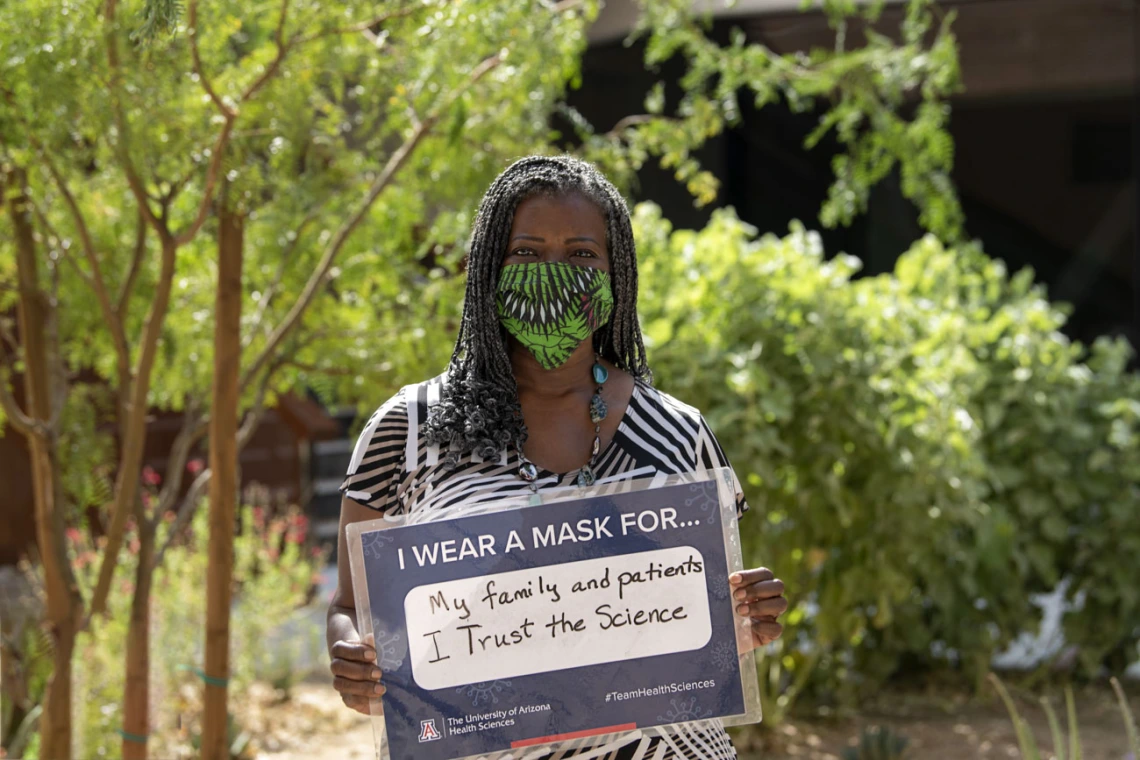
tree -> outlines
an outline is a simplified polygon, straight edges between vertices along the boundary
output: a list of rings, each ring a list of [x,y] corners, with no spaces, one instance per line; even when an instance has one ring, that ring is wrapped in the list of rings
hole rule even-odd
[[[66,387],[59,351],[58,332],[48,300],[59,297],[56,288],[51,296],[40,287],[38,253],[25,168],[6,161],[0,168],[0,192],[4,196],[15,239],[19,333],[21,345],[27,347],[23,354],[25,408],[21,408],[4,386],[0,398],[7,420],[28,439],[31,458],[38,544],[44,572],[48,622],[53,648],[53,666],[45,697],[46,705],[41,723],[41,746],[46,756],[64,756],[70,753],[71,660],[83,605],[63,540],[65,519],[59,457],[59,424]]]

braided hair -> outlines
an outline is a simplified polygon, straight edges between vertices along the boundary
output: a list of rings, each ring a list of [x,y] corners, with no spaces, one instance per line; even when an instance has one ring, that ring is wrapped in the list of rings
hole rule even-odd
[[[447,380],[439,403],[433,407],[424,425],[425,440],[447,450],[445,465],[453,468],[465,454],[472,452],[489,461],[513,444],[520,451],[527,437],[505,335],[496,311],[497,286],[516,207],[529,197],[580,195],[594,202],[606,217],[606,241],[615,306],[610,321],[593,334],[594,351],[637,379],[652,381],[636,310],[637,290],[636,255],[628,207],[615,187],[591,164],[570,156],[531,156],[514,162],[495,179],[482,200],[473,228],[467,260],[467,278],[463,313],[456,345],[447,372]]]

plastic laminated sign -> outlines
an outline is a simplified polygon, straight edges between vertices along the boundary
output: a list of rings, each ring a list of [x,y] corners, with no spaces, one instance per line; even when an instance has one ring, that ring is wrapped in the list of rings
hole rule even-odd
[[[434,514],[431,510],[348,525],[347,536],[360,634],[373,636],[386,694],[371,702],[377,757],[437,760],[533,755],[544,744],[605,742],[615,734],[698,721],[715,721],[727,726],[760,721],[760,701],[750,627],[734,612],[728,577],[742,566],[732,471],[725,468],[687,475],[613,482],[585,488],[555,489]]]

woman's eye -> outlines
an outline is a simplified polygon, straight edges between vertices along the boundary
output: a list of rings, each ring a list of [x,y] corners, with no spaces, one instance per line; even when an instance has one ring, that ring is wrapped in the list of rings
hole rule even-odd
[[[576,251],[574,255],[589,258],[597,258],[597,254],[589,249],[581,249]]]
[[[535,255],[535,251],[533,249],[525,248],[520,248],[513,251],[510,255],[515,256],[531,256]]]

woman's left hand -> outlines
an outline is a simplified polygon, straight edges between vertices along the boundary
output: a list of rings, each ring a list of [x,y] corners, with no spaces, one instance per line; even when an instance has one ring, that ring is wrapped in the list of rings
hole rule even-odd
[[[784,585],[768,568],[757,568],[733,573],[729,578],[733,591],[733,599],[737,615],[749,618],[754,646],[764,646],[776,640],[782,633],[782,626],[776,619],[788,609],[788,603],[784,596]]]

